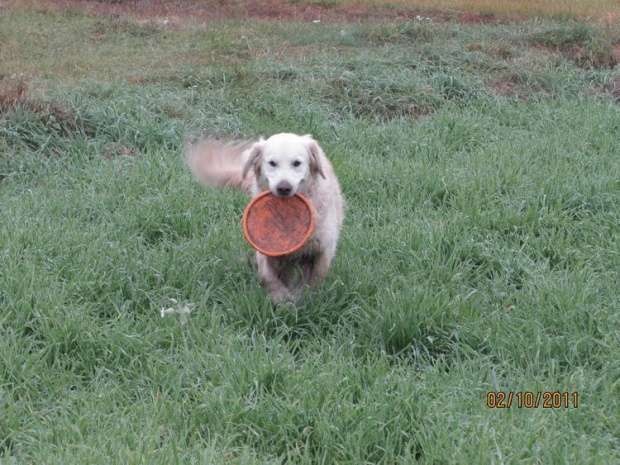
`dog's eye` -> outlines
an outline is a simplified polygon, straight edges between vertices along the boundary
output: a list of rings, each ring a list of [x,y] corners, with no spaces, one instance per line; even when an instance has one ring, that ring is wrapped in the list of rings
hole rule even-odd
[[[273,160],[271,160],[268,162],[270,166],[275,167],[277,166],[277,163]]]
[[[291,164],[295,167],[299,167],[302,163],[301,161],[297,160],[296,160]]]

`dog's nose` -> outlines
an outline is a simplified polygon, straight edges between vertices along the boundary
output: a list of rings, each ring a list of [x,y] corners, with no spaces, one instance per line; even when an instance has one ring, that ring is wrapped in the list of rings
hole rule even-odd
[[[282,181],[277,185],[276,189],[277,195],[281,197],[287,197],[291,195],[292,189],[292,185],[286,181]]]

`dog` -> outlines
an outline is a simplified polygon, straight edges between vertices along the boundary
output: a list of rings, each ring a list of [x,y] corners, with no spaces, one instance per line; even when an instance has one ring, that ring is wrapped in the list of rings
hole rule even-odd
[[[302,136],[289,133],[279,133],[264,140],[226,143],[216,140],[208,140],[189,146],[186,152],[186,161],[194,176],[208,187],[228,187],[242,190],[254,196],[268,189],[274,195],[281,198],[291,197],[299,192],[309,200],[315,211],[315,230],[301,249],[289,255],[273,257],[256,252],[256,260],[261,285],[268,290],[274,303],[283,302],[293,303],[301,300],[305,286],[314,289],[325,277],[335,253],[344,218],[344,202],[339,183],[331,163],[311,134]]]

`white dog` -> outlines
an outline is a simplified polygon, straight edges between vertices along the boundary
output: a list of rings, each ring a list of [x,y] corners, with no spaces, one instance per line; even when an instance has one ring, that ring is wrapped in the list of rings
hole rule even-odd
[[[231,143],[227,144],[214,140],[208,140],[188,148],[186,160],[194,176],[210,187],[233,187],[250,193],[254,196],[267,189],[277,196],[283,198],[289,197],[299,192],[311,202],[315,210],[315,228],[307,243],[298,252],[280,257],[269,257],[257,252],[258,270],[262,285],[268,289],[274,302],[283,301],[297,301],[301,298],[304,283],[312,288],[325,277],[335,252],[344,216],[344,203],[339,184],[331,163],[317,143],[310,135],[303,136],[283,132],[255,142]]]

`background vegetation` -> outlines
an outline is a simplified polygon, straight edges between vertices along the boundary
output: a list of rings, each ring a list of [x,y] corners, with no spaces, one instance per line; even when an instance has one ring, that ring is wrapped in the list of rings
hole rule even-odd
[[[242,17],[205,23],[193,17],[144,17],[39,3],[25,7],[15,3],[0,7],[0,463],[380,463],[514,463],[612,463],[620,460],[620,178],[618,76],[620,33],[617,23],[558,16],[505,21],[496,16],[480,25],[428,15],[399,21],[268,21]],[[252,253],[242,238],[240,215],[248,199],[237,193],[205,190],[191,179],[181,160],[185,141],[202,136],[245,138],[285,131],[314,134],[332,159],[348,201],[347,218],[337,258],[321,290],[293,309],[270,305],[250,265]],[[578,392],[579,405],[568,408],[487,408],[487,392]],[[160,316],[171,300],[197,304],[184,325],[176,315]]]

